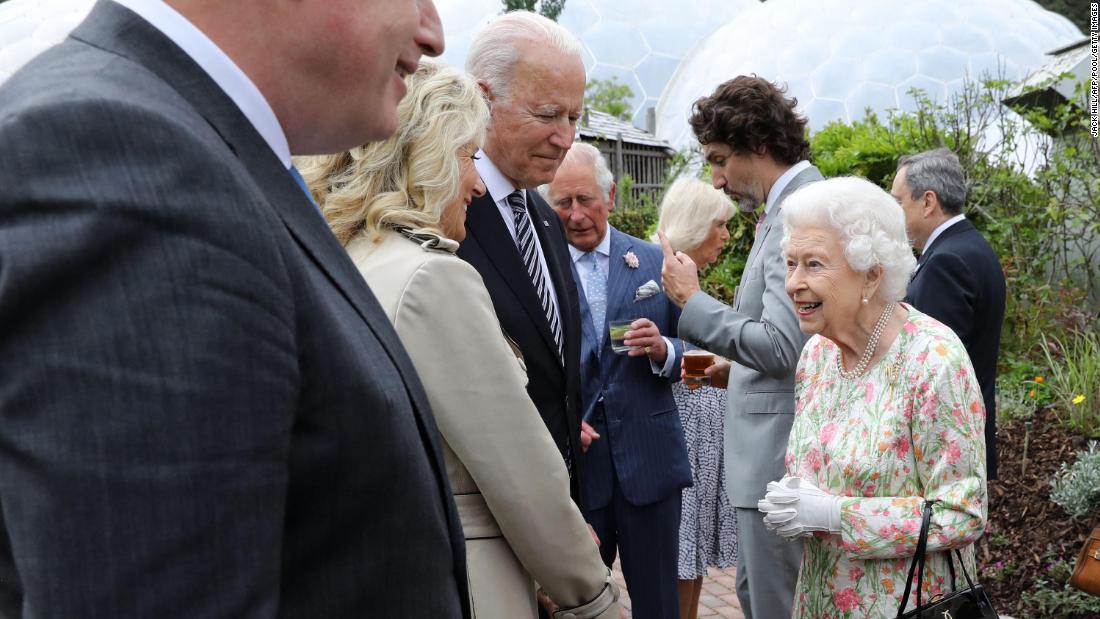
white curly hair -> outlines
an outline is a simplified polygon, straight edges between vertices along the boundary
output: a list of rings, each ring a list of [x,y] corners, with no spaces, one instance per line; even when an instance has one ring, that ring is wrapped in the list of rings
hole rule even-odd
[[[840,237],[846,260],[853,270],[864,273],[879,265],[883,270],[882,282],[874,295],[883,302],[895,302],[903,298],[916,262],[906,233],[904,213],[896,200],[880,187],[865,179],[857,177],[840,177],[807,184],[783,201],[781,214],[783,226],[782,251],[786,254],[792,229],[807,227],[823,227],[836,231]]]

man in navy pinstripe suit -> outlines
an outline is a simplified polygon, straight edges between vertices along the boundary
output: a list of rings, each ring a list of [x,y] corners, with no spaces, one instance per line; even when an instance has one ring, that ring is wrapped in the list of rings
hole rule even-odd
[[[692,482],[683,433],[669,383],[679,379],[683,348],[680,340],[661,336],[674,331],[680,313],[660,290],[662,252],[657,246],[612,229],[606,221],[614,202],[615,184],[602,156],[592,145],[574,143],[552,182],[541,189],[563,222],[569,242],[581,309],[582,337],[581,353],[582,445],[588,446],[581,460],[585,481],[585,497],[589,519],[600,539],[603,559],[610,567],[619,551],[635,618],[678,618],[677,563],[681,489]],[[624,343],[636,347],[626,355],[613,352],[608,334],[609,320],[635,319]]]

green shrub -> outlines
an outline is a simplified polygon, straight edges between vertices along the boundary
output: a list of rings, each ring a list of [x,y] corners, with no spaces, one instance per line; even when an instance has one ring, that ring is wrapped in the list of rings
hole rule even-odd
[[[967,216],[982,231],[1001,260],[1009,290],[1001,345],[1000,372],[1013,372],[1016,368],[1045,364],[1041,335],[1088,329],[1096,316],[1093,306],[1100,301],[1100,171],[1100,140],[1088,138],[1089,115],[1067,103],[1052,110],[1039,109],[1021,110],[1029,124],[1015,123],[1002,103],[1011,84],[1001,79],[967,83],[957,97],[939,105],[917,91],[915,112],[890,114],[884,119],[872,114],[852,123],[833,122],[810,138],[814,161],[826,176],[858,174],[889,188],[899,157],[942,146],[957,152],[966,174],[968,187]],[[1046,164],[1025,173],[1019,153],[1025,152]],[[995,132],[1003,137],[995,143],[981,139]]]
[[[1092,330],[1070,334],[1062,338],[1055,336],[1043,337],[1043,350],[1050,367],[1050,386],[1053,401],[1057,407],[1063,422],[1072,429],[1090,437],[1100,437],[1100,339]]]
[[[1090,441],[1087,451],[1079,451],[1075,462],[1071,467],[1067,467],[1066,463],[1062,463],[1059,470],[1051,481],[1051,500],[1075,518],[1084,517],[1100,504],[1100,452],[1097,441]]]
[[[608,220],[611,226],[620,231],[640,239],[648,240],[656,226],[657,218],[657,210],[656,201],[649,193],[635,192],[633,188],[634,184],[632,177],[628,174],[622,174],[617,184],[617,197],[618,203],[609,216]]]
[[[1020,383],[1010,384],[1002,379],[998,379],[997,394],[997,422],[999,426],[1016,421],[1028,421],[1032,419],[1037,409],[1037,389],[1026,383]]]

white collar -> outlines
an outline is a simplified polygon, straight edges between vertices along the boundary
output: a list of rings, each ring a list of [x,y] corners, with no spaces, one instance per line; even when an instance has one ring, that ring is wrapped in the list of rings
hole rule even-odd
[[[946,230],[955,224],[965,219],[965,215],[961,213],[945,221],[935,228],[922,248],[922,253],[928,249],[936,239],[940,235]]]
[[[796,163],[782,174],[774,183],[768,193],[765,205],[765,214],[771,215],[773,203],[777,202],[783,191],[792,179],[804,170],[812,166],[809,161],[803,160]]]
[[[603,238],[594,250],[600,255],[608,258],[610,254],[610,248],[612,225],[608,224]],[[577,262],[588,253],[578,249],[570,244],[568,246],[573,262]]]
[[[512,193],[518,189],[502,173],[483,150],[479,150],[477,154],[478,159],[474,162],[488,193],[497,204],[503,201]],[[526,198],[526,191],[523,196]]]
[[[273,110],[259,89],[236,63],[197,27],[167,4],[159,0],[113,0],[137,14],[175,43],[202,68],[230,98],[255,128],[286,168],[291,166],[291,154],[285,134]]]

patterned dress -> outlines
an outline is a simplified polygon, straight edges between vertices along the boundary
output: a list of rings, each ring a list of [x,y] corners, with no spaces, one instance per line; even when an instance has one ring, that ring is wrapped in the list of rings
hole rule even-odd
[[[735,565],[737,557],[736,516],[725,490],[725,479],[723,459],[723,424],[726,408],[726,390],[705,386],[691,391],[678,381],[672,388],[685,436],[694,485],[682,490],[682,508],[679,535],[678,579],[691,580],[706,576],[708,566],[727,568]]]
[[[920,529],[923,499],[938,499],[931,522],[923,592],[926,603],[931,595],[951,590],[944,548],[960,548],[973,575],[973,543],[983,532],[987,513],[983,400],[964,346],[948,327],[904,304],[910,315],[888,352],[862,377],[852,380],[841,379],[837,367],[838,346],[819,335],[809,340],[801,356],[796,375],[796,413],[785,463],[789,474],[806,478],[830,494],[849,497],[841,501],[841,535],[820,534],[807,540],[797,587],[794,617],[810,618],[895,617]]]

